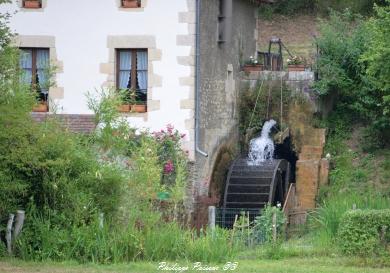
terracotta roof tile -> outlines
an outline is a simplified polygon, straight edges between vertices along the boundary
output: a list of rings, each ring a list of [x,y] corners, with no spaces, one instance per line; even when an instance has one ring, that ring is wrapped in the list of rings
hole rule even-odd
[[[72,132],[79,133],[83,133],[88,134],[94,131],[96,127],[94,121],[94,115],[82,114],[57,114],[41,113],[33,112],[31,115],[33,119],[38,122],[44,122],[48,118],[54,117],[59,119],[62,124],[63,124],[65,128]]]

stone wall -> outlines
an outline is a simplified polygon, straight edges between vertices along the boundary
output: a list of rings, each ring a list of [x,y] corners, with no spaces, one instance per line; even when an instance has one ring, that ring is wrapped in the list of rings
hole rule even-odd
[[[317,98],[314,94],[310,88],[310,86],[314,80],[314,72],[310,71],[298,72],[276,71],[260,71],[258,72],[252,72],[246,75],[243,71],[242,78],[243,78],[242,85],[249,85],[250,88],[255,88],[259,81],[263,80],[267,80],[276,81],[282,79],[283,81],[292,91],[304,94],[308,98],[314,102]],[[315,104],[312,105],[315,106]]]
[[[193,188],[195,196],[208,196],[213,168],[221,147],[229,143],[238,144],[238,108],[237,104],[239,93],[240,66],[242,61],[242,57],[248,58],[256,52],[256,20],[254,7],[247,1],[237,0],[231,1],[230,11],[227,11],[226,27],[228,36],[224,42],[218,41],[219,23],[219,0],[203,0],[201,6],[200,55],[200,132],[199,136],[201,149],[208,153],[208,158],[196,153],[196,163],[197,177]]]

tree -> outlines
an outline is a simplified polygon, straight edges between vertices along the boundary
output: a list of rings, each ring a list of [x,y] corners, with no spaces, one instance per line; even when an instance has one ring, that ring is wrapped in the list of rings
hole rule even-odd
[[[375,7],[376,16],[370,19],[367,24],[367,28],[371,38],[368,42],[367,50],[362,56],[360,60],[362,62],[366,62],[367,66],[366,73],[372,85],[376,87],[379,100],[377,106],[379,110],[379,114],[374,122],[379,129],[386,132],[390,131],[390,46],[389,48],[390,40],[390,6],[381,7],[376,5]],[[390,0],[386,0],[388,4],[390,4]]]

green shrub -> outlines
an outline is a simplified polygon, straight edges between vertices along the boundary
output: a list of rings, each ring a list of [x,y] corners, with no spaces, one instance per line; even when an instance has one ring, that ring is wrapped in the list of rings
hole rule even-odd
[[[317,63],[320,79],[315,84],[315,90],[321,95],[337,97],[335,108],[338,114],[343,114],[348,117],[354,116],[353,121],[365,124],[370,128],[370,137],[374,144],[365,145],[367,149],[372,150],[376,147],[387,145],[390,134],[389,109],[390,94],[388,81],[389,75],[387,46],[388,41],[389,7],[375,7],[376,13],[368,22],[362,17],[354,14],[349,10],[342,13],[332,11],[328,20],[322,20],[320,26],[320,35],[316,40],[320,53]]]
[[[375,88],[375,92],[373,92],[373,98],[375,95],[376,101],[375,118],[373,121],[373,126],[376,131],[382,133],[378,136],[387,140],[390,136],[390,69],[389,65],[390,61],[390,54],[388,46],[390,42],[390,1],[387,0],[388,7],[375,7],[376,16],[370,19],[367,24],[367,30],[370,35],[366,52],[361,57],[361,62],[367,63],[367,68],[366,72],[370,82]]]
[[[320,203],[320,207],[310,215],[312,230],[320,236],[322,236],[322,241],[334,242],[342,220],[343,215],[354,206],[359,209],[384,209],[390,207],[390,200],[385,197],[367,191],[364,195],[360,193],[352,192],[336,193],[332,196],[328,197],[324,201]]]
[[[339,239],[338,244],[344,253],[354,255],[366,255],[379,254],[390,242],[390,212],[389,208],[384,210],[353,210],[345,213],[341,220],[338,236]]]
[[[164,129],[153,133],[153,137],[158,144],[158,150],[159,162],[162,167],[162,183],[167,186],[171,186],[175,185],[177,173],[180,161],[186,160],[186,156],[181,146],[181,141],[185,136],[185,134],[180,134],[178,130],[174,129],[172,125],[168,124],[165,131]]]
[[[331,10],[339,11],[340,12],[348,9],[354,13],[359,13],[363,15],[368,15],[372,13],[374,4],[382,5],[386,5],[386,0],[328,0],[324,1],[316,0],[281,0],[271,4],[264,3],[260,4],[259,11],[259,15],[263,18],[268,19],[272,19],[274,14],[279,14],[291,16],[296,15],[305,14],[309,14],[328,15]]]
[[[283,238],[285,230],[286,217],[280,208],[267,205],[262,211],[261,216],[256,217],[255,220],[254,232],[255,240],[262,243],[265,242],[270,242],[274,239],[273,236],[274,223],[273,220],[274,214],[276,217],[276,223],[275,221],[276,226],[275,226],[277,234],[277,239]]]

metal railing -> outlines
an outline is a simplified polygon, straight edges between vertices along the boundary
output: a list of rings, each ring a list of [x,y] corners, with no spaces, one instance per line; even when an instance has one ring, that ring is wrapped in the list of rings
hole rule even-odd
[[[216,208],[215,211],[215,224],[220,227],[227,228],[232,228],[234,223],[235,223],[240,216],[241,215],[249,215],[249,218],[250,222],[253,222],[256,216],[260,215],[261,210],[260,209],[240,208]]]

